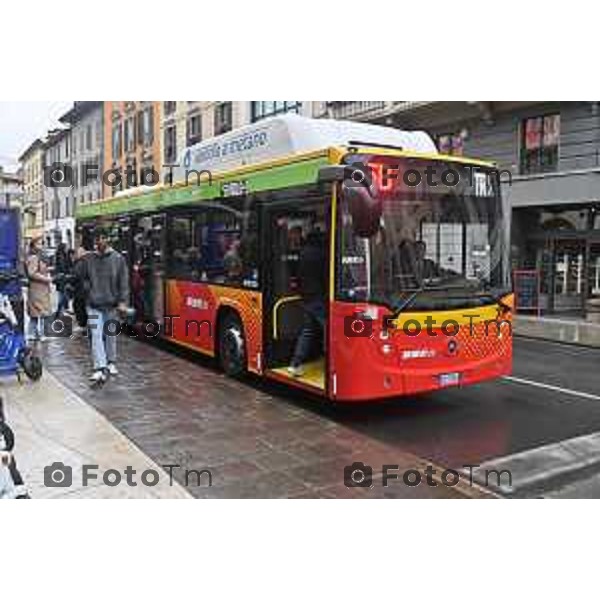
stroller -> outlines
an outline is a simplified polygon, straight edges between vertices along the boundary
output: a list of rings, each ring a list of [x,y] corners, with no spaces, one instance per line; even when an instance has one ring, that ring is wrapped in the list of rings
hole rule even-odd
[[[15,314],[10,297],[2,291],[7,281],[19,280],[18,275],[9,276],[0,273],[0,376],[16,374],[20,382],[23,373],[33,381],[39,380],[44,372],[41,360],[26,343],[24,335]]]
[[[38,380],[42,375],[42,362],[26,344],[23,329],[23,298],[21,282],[21,278],[18,271],[20,262],[19,253],[19,213],[13,209],[0,209],[0,376],[16,374],[21,381],[21,374],[25,373],[31,380]]]

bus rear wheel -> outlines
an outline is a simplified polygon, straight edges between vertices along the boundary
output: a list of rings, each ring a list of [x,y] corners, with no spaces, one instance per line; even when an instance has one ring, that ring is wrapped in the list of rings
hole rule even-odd
[[[223,371],[229,376],[238,378],[245,374],[246,370],[246,347],[242,324],[238,316],[230,313],[229,315],[225,316],[219,328],[219,364]]]

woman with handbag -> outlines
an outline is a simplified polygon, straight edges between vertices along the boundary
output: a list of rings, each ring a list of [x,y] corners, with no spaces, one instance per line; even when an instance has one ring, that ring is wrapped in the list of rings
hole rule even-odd
[[[51,288],[52,278],[49,272],[47,263],[43,258],[41,254],[41,240],[38,238],[31,241],[28,254],[26,258],[26,271],[29,287],[28,291],[27,308],[29,319],[29,327],[27,333],[28,341],[44,341],[44,318],[48,316],[51,312]]]

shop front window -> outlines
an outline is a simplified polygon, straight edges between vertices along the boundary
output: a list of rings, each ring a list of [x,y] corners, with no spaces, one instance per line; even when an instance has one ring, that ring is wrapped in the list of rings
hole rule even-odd
[[[532,174],[556,171],[558,167],[558,155],[560,132],[560,114],[555,114],[525,119],[521,125],[520,154],[521,174]]]
[[[465,135],[462,133],[453,133],[439,136],[437,140],[438,149],[441,154],[459,156],[463,156],[464,152],[464,143]]]

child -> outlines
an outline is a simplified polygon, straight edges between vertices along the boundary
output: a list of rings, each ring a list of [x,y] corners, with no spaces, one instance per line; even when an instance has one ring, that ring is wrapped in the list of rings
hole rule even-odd
[[[0,499],[15,499],[17,496],[16,488],[13,481],[9,468],[11,457],[10,453],[2,451],[0,451]]]
[[[5,422],[2,397],[0,400],[0,499],[30,499],[22,478],[18,470],[15,459],[11,453],[14,447],[14,435],[11,429]]]

